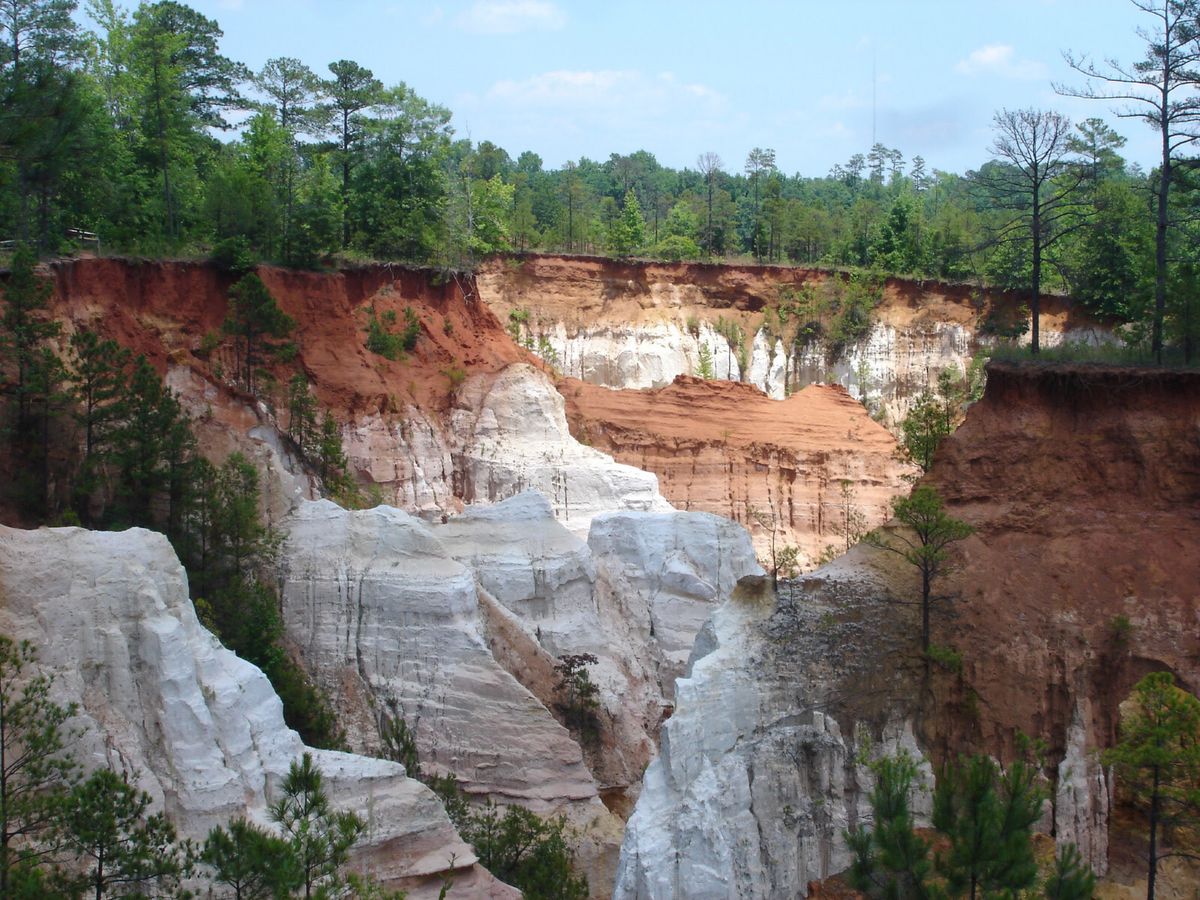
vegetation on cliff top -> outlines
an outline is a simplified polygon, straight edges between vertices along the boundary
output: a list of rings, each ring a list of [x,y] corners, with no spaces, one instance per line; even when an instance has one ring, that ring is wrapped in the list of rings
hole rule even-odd
[[[535,152],[515,155],[489,141],[455,138],[448,109],[421,98],[403,83],[386,86],[358,61],[331,60],[324,77],[301,60],[277,56],[255,73],[222,53],[220,24],[175,0],[139,3],[131,12],[108,0],[89,3],[86,23],[75,16],[76,0],[16,0],[0,25],[0,92],[11,114],[0,123],[0,237],[31,241],[44,253],[83,243],[143,254],[202,252],[232,238],[244,238],[257,258],[311,267],[336,254],[463,266],[496,251],[535,249],[705,259],[747,256],[760,261],[849,266],[942,279],[981,280],[1020,290],[1069,292],[1094,313],[1132,322],[1156,353],[1173,337],[1190,353],[1200,326],[1195,303],[1196,246],[1190,235],[1199,197],[1185,152],[1197,133],[1193,63],[1200,37],[1197,0],[1158,0],[1133,7],[1148,14],[1144,61],[1112,69],[1075,59],[1088,85],[1062,91],[1088,97],[1130,96],[1145,104],[1132,113],[1165,135],[1163,160],[1150,173],[1128,165],[1119,153],[1126,140],[1097,118],[1073,125],[1052,110],[1002,110],[996,116],[996,141],[977,171],[961,175],[929,169],[923,158],[877,143],[819,177],[783,173],[771,148],[752,147],[741,166],[701,151],[693,168],[665,168],[646,150],[546,169]]]

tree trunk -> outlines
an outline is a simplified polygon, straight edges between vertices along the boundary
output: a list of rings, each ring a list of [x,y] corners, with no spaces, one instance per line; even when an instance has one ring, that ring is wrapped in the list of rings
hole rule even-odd
[[[1163,344],[1163,325],[1165,313],[1167,266],[1168,207],[1170,180],[1173,175],[1170,154],[1169,129],[1163,121],[1162,138],[1162,159],[1159,183],[1156,193],[1155,293],[1155,306],[1152,327],[1152,351],[1158,364],[1162,364]]]
[[[349,174],[350,170],[349,147],[349,111],[343,111],[342,146],[342,211],[343,225],[342,248],[348,247],[350,229],[348,196],[349,192]]]
[[[1146,900],[1154,900],[1157,865],[1157,836],[1159,812],[1160,776],[1160,769],[1156,764],[1153,768],[1153,775],[1151,801],[1149,817],[1149,852],[1147,890]]]
[[[1035,167],[1033,173],[1033,188],[1032,239],[1031,319],[1031,352],[1036,355],[1040,350],[1040,280],[1042,259],[1040,194],[1039,173]]]

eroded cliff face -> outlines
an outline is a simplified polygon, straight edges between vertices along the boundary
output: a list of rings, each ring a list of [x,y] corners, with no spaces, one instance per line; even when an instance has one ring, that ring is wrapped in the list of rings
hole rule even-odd
[[[740,522],[750,530],[761,558],[766,562],[787,545],[799,548],[801,565],[812,566],[826,550],[844,551],[846,527],[861,534],[889,519],[892,498],[903,494],[916,470],[899,459],[895,438],[840,386],[810,385],[782,401],[772,400],[750,385],[680,376],[668,387],[637,392],[608,390],[571,379],[560,382],[574,434],[622,462],[657,475],[660,490],[678,508],[708,511]]]
[[[845,869],[851,860],[842,833],[870,816],[868,797],[873,783],[868,761],[903,749],[922,761],[923,785],[932,785],[931,770],[915,742],[908,691],[915,687],[910,671],[894,669],[899,644],[886,626],[886,591],[868,572],[839,560],[802,584],[784,585],[777,599],[766,580],[745,579],[732,600],[717,609],[696,642],[687,676],[677,682],[677,712],[664,726],[660,753],[646,773],[644,787],[625,834],[615,898],[711,898],[804,896],[810,883]],[[927,788],[913,799],[918,817],[928,816],[930,800]]]
[[[1102,872],[1108,839],[1126,840],[1119,831],[1105,834],[1111,787],[1094,756],[1117,739],[1118,707],[1141,676],[1166,669],[1191,693],[1200,691],[1200,463],[1200,378],[1195,373],[1070,367],[1022,368],[991,366],[987,394],[939,452],[931,476],[953,514],[974,524],[978,533],[962,544],[962,567],[947,581],[947,592],[960,598],[943,625],[941,640],[963,650],[963,683],[978,694],[981,714],[975,722],[944,709],[928,717],[921,729],[930,748],[940,755],[971,742],[1009,752],[1018,731],[1044,738],[1060,775],[1055,801],[1056,836],[1077,841]]]
[[[635,796],[642,771],[655,751],[660,723],[674,703],[674,683],[699,627],[715,604],[729,596],[739,577],[759,571],[747,534],[731,522],[701,513],[612,513],[594,518],[587,544],[556,522],[546,498],[531,492],[430,526],[390,507],[348,513],[328,501],[303,504],[284,525],[288,535],[284,561],[283,612],[288,636],[297,646],[307,667],[331,695],[352,746],[376,750],[380,744],[377,716],[391,708],[413,729],[423,767],[430,772],[455,775],[467,793],[526,805],[542,813],[564,813],[579,833],[579,854],[596,896],[609,894],[623,824],[600,801],[622,810]],[[552,713],[563,702],[554,668],[559,656],[582,653],[598,657],[589,675],[599,689],[599,736],[595,743],[568,731]]]
[[[201,841],[212,827],[240,816],[268,825],[267,809],[291,763],[309,751],[322,771],[336,806],[356,811],[368,821],[367,833],[355,851],[354,866],[415,897],[435,897],[445,874],[469,897],[516,897],[518,893],[490,878],[455,832],[436,797],[395,763],[331,751],[310,750],[284,723],[281,703],[263,673],[228,651],[199,624],[188,596],[184,572],[164,536],[140,529],[105,534],[74,528],[21,531],[0,526],[0,631],[15,640],[29,640],[38,648],[38,668],[54,678],[52,699],[61,704],[78,703],[79,714],[71,724],[82,733],[72,750],[86,769],[107,765],[127,773],[186,835]]]
[[[483,296],[518,269],[500,265],[474,279],[387,265],[322,274],[261,267],[259,271],[279,305],[297,321],[295,366],[268,366],[277,381],[261,380],[255,397],[230,382],[234,359],[229,345],[204,353],[205,335],[220,336],[231,278],[210,265],[86,259],[53,264],[55,313],[72,329],[92,327],[153,359],[192,415],[204,451],[217,460],[240,449],[264,472],[265,507],[275,522],[298,500],[318,497],[319,486],[284,433],[289,428],[285,384],[297,366],[341,426],[344,446],[356,476],[377,488],[383,502],[427,515],[459,512],[465,503],[494,502],[534,488],[551,498],[558,518],[583,537],[593,514],[610,509],[666,509],[666,504],[728,516],[749,525],[762,558],[769,558],[772,534],[759,521],[775,521],[777,546],[797,545],[806,563],[840,540],[834,521],[851,505],[870,525],[878,522],[908,469],[891,458],[895,446],[842,391],[813,388],[779,405],[744,387],[683,378],[658,393],[596,391],[574,379],[554,380],[536,357],[514,342]],[[575,314],[604,326],[626,315],[629,328],[641,329],[660,311],[641,305],[645,292],[668,299],[677,318],[698,303],[713,315],[752,316],[778,286],[762,273],[783,273],[797,283],[820,274],[748,267],[631,266],[629,295],[601,305],[588,299],[616,276],[620,263],[530,257],[519,268],[520,277],[564,306],[579,301]],[[389,361],[364,349],[368,309],[381,314],[413,309],[422,328],[416,347],[403,360]],[[592,448],[613,454],[617,467]],[[667,351],[648,343],[647,354]]]
[[[566,376],[610,388],[663,388],[680,375],[698,375],[702,346],[711,354],[714,377],[753,384],[776,400],[815,382],[842,384],[856,398],[865,398],[885,422],[894,425],[906,414],[912,398],[948,367],[963,373],[973,354],[990,342],[986,324],[993,315],[1007,323],[1026,300],[1013,294],[955,284],[887,278],[868,333],[839,352],[825,338],[802,344],[786,343],[764,314],[785,291],[821,285],[834,276],[823,270],[787,267],[615,261],[597,258],[532,255],[491,261],[478,275],[479,294],[506,324],[514,311],[525,321],[515,327],[530,348],[548,359]],[[1042,340],[1049,346],[1064,340],[1094,342],[1111,340],[1111,330],[1082,314],[1060,297],[1043,297],[1041,318]],[[720,333],[719,320],[739,326],[746,336],[743,355]]]
[[[290,638],[336,702],[356,749],[378,749],[377,713],[393,700],[416,731],[419,749],[432,770],[454,772],[473,794],[567,813],[582,835],[580,849],[597,896],[611,884],[620,831],[657,742],[698,629],[741,576],[757,570],[750,542],[737,524],[699,512],[711,511],[745,521],[752,507],[775,521],[777,544],[798,543],[809,557],[839,540],[834,523],[843,479],[869,524],[881,517],[905,470],[890,459],[895,442],[841,389],[815,387],[779,404],[747,385],[684,380],[658,393],[612,392],[552,377],[540,361],[515,344],[470,281],[387,266],[322,275],[259,269],[280,306],[297,321],[295,364],[267,366],[277,381],[260,380],[256,396],[229,381],[233,355],[227,347],[204,352],[205,335],[218,334],[227,309],[228,276],[201,264],[81,260],[55,264],[55,312],[73,329],[90,326],[151,357],[192,414],[203,451],[218,462],[235,449],[248,454],[263,475],[264,508],[273,523],[290,533],[284,605]],[[289,425],[282,387],[296,367],[306,374],[319,401],[341,424],[344,446],[355,474],[399,509],[349,513],[310,503],[321,486],[286,434]],[[555,719],[558,655],[594,653],[604,721],[599,745],[583,745]],[[416,347],[403,361],[389,362],[363,348],[367,308],[381,312],[414,309],[422,328]],[[769,558],[770,533],[759,526],[755,537],[761,558]],[[675,449],[691,463],[671,462]]]
[[[954,599],[947,613],[935,617],[934,641],[963,653],[962,677],[935,671],[931,697],[920,698],[915,611],[894,601],[912,599],[917,586],[912,568],[864,545],[798,583],[777,601],[736,599],[720,608],[697,641],[691,674],[678,685],[678,704],[627,831],[616,895],[626,897],[665,897],[685,879],[699,878],[707,896],[768,896],[803,891],[805,878],[822,877],[846,865],[838,826],[864,810],[845,735],[913,735],[928,758],[939,763],[955,753],[978,751],[1011,760],[1019,732],[1045,740],[1051,789],[1046,824],[1059,842],[1076,842],[1098,873],[1108,870],[1110,840],[1128,840],[1110,826],[1111,783],[1096,756],[1115,739],[1118,705],[1145,672],[1168,669],[1191,692],[1200,687],[1200,556],[1193,551],[1200,541],[1200,378],[1196,374],[1053,367],[991,368],[986,396],[939,452],[929,479],[946,497],[948,511],[978,529],[959,546],[960,567],[938,591]],[[774,796],[800,798],[781,815]],[[823,848],[820,865],[811,862],[814,844]],[[835,826],[813,814],[833,810]],[[1128,631],[1114,623],[1128,616]]]

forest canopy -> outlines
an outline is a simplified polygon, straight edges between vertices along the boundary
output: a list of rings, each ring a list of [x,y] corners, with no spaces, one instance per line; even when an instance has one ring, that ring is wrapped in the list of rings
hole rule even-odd
[[[695,167],[671,168],[643,149],[546,168],[537,153],[456,136],[448,109],[419,96],[404,83],[386,85],[359,61],[340,59],[315,68],[296,58],[273,57],[257,72],[222,53],[220,24],[175,0],[123,7],[105,0],[6,0],[0,29],[0,240],[33,243],[43,255],[79,248],[148,255],[204,255],[244,240],[256,259],[306,268],[361,258],[468,268],[488,253],[535,250],[671,259],[749,259],[770,263],[870,268],[885,273],[991,284],[1026,291],[1035,277],[1043,291],[1067,292],[1100,316],[1141,323],[1157,301],[1156,226],[1150,207],[1160,180],[1120,156],[1125,139],[1100,118],[1065,122],[1046,190],[1055,197],[1070,185],[1069,201],[1023,229],[1032,201],[1012,188],[1022,177],[1019,159],[982,147],[979,169],[959,174],[929,168],[916,149],[875,144],[821,175],[784,173],[772,148],[748,148],[745,160],[726,160],[698,146]],[[1176,164],[1172,171],[1170,277],[1165,284],[1169,337],[1190,337],[1197,328],[1183,298],[1192,294],[1198,243],[1191,233],[1199,198],[1192,166]]]

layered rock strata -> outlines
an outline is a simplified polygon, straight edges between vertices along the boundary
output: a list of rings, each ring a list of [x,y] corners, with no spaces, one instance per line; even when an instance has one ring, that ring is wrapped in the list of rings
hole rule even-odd
[[[140,529],[107,534],[74,528],[22,531],[0,527],[0,633],[35,644],[39,669],[54,678],[52,699],[61,704],[78,703],[79,713],[72,723],[82,734],[72,751],[86,768],[110,766],[129,775],[187,836],[202,840],[210,828],[242,815],[267,825],[266,810],[290,764],[309,751],[325,777],[335,805],[363,814],[369,826],[354,855],[354,866],[417,897],[435,897],[445,875],[468,897],[515,897],[517,893],[495,881],[476,864],[475,856],[456,834],[436,797],[395,763],[343,753],[307,749],[283,721],[281,703],[263,673],[225,649],[198,622],[188,596],[184,572],[164,536]]]
[[[393,708],[413,731],[423,766],[431,772],[453,773],[468,794],[522,804],[542,813],[565,813],[582,834],[581,856],[597,896],[610,887],[621,826],[601,802],[601,795],[620,810],[623,797],[635,794],[642,770],[654,752],[660,723],[673,706],[673,683],[694,636],[710,609],[730,594],[739,577],[758,570],[747,534],[732,522],[698,513],[613,513],[595,517],[587,544],[558,522],[544,497],[530,493],[431,526],[390,507],[349,513],[326,501],[302,504],[285,525],[288,536],[283,567],[283,612],[287,632],[308,668],[331,694],[354,747],[379,747],[378,715]],[[551,714],[562,701],[554,668],[560,655],[590,653],[599,660],[589,673],[599,690],[599,743],[581,742]]]
[[[595,258],[529,255],[517,263],[496,261],[480,270],[479,294],[505,322],[515,311],[522,321],[513,328],[525,343],[568,377],[611,388],[656,388],[668,385],[678,376],[700,373],[702,348],[710,356],[714,378],[749,382],[777,400],[814,382],[839,383],[894,425],[906,414],[912,398],[948,367],[963,373],[973,354],[994,340],[987,332],[995,315],[1005,322],[1018,315],[1025,298],[1010,293],[936,282],[887,279],[867,334],[843,347],[823,338],[800,344],[782,339],[765,313],[787,291],[822,286],[829,278],[842,276],[811,268],[618,261]],[[1111,341],[1111,328],[1090,319],[1061,297],[1042,298],[1041,335],[1047,346],[1063,341]],[[734,325],[746,336],[739,347],[727,339]]]
[[[803,564],[810,566],[828,550],[845,550],[847,529],[860,534],[889,519],[892,499],[904,493],[915,469],[899,459],[896,439],[841,387],[811,385],[783,401],[773,401],[751,385],[679,377],[670,386],[641,392],[611,391],[569,379],[560,384],[573,432],[583,440],[612,454],[616,460],[656,474],[661,492],[678,508],[711,512],[743,523],[752,533],[761,558],[766,562],[788,545],[799,548]]]
[[[1193,694],[1200,686],[1199,556],[1189,550],[1200,543],[1200,377],[1190,373],[1093,368],[992,366],[986,395],[939,451],[928,479],[946,498],[947,511],[977,529],[955,549],[957,565],[938,592],[952,601],[934,618],[934,641],[963,655],[960,674],[934,668],[929,692],[920,690],[918,627],[910,600],[919,589],[913,568],[872,547],[861,546],[784,593],[776,606],[741,595],[718,609],[698,638],[690,677],[678,684],[677,706],[628,827],[617,885],[617,897],[667,897],[687,883],[689,896],[774,896],[804,893],[807,879],[823,877],[846,865],[839,829],[862,813],[863,784],[850,761],[862,733],[874,734],[872,745],[919,747],[938,764],[962,752],[986,752],[1005,762],[1017,756],[1020,734],[1045,741],[1050,800],[1045,824],[1059,843],[1076,843],[1096,872],[1136,882],[1110,848],[1135,840],[1109,817],[1114,787],[1097,756],[1116,739],[1120,704],[1147,671],[1167,670]]]

